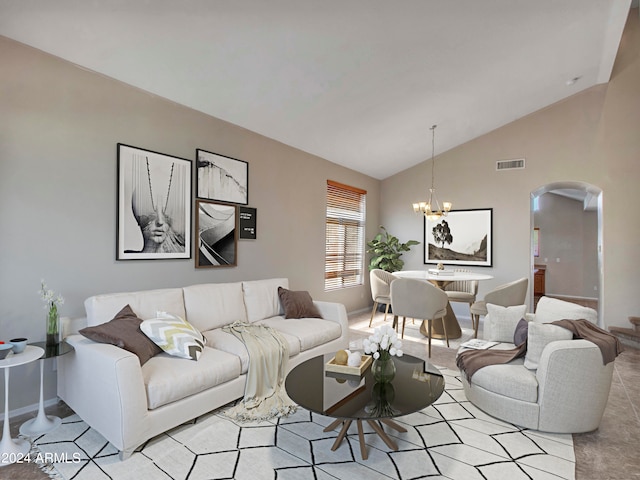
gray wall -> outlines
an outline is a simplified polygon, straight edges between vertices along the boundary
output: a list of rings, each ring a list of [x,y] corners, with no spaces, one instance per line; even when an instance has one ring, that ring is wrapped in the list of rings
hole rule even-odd
[[[84,316],[83,300],[92,294],[273,277],[288,277],[291,289],[308,290],[314,298],[344,303],[349,311],[367,308],[371,301],[368,284],[338,292],[324,292],[324,228],[326,180],[331,179],[367,190],[367,239],[374,236],[378,227],[379,181],[227,123],[80,68],[0,36],[0,223],[3,232],[0,253],[0,340],[26,335],[32,342],[44,340],[44,311],[37,291],[41,277],[67,300],[61,309],[62,316]],[[257,209],[257,240],[240,240],[237,268],[194,269],[194,260],[116,261],[116,146],[119,142],[193,160],[196,147],[249,162],[249,205]],[[38,402],[38,362],[12,370],[10,408],[15,409]],[[55,397],[53,361],[47,361],[45,398]]]
[[[494,264],[492,268],[476,268],[472,270],[494,275],[494,280],[479,282],[479,296],[502,283],[531,274],[530,236],[532,221],[530,210],[531,193],[546,185],[562,182],[583,182],[602,189],[603,266],[603,322],[605,326],[628,326],[628,316],[640,314],[637,274],[640,269],[640,216],[636,211],[640,173],[640,21],[637,10],[631,11],[610,82],[587,90],[448,151],[436,157],[436,186],[439,199],[453,201],[453,209],[493,208]],[[412,212],[411,203],[427,198],[430,179],[430,160],[382,181],[381,222],[393,233],[403,239],[423,239],[423,220]],[[496,160],[526,158],[526,169],[496,172]],[[405,256],[407,269],[424,269],[422,249],[418,248]],[[440,132],[465,119],[434,120]]]
[[[539,197],[539,210],[534,213],[534,226],[540,228],[540,256],[534,260],[536,264],[546,265],[546,294],[598,299],[597,226],[597,212],[593,210],[585,211],[582,202],[548,192]]]

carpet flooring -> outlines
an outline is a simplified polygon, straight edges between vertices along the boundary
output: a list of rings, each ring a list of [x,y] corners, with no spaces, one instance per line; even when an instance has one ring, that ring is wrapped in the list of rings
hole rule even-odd
[[[357,432],[355,427],[336,451],[330,450],[338,431],[322,432],[332,419],[300,409],[290,417],[267,422],[236,424],[216,410],[150,440],[124,462],[119,461],[116,449],[75,415],[65,418],[58,429],[35,440],[41,458],[54,459],[45,468],[52,478],[71,480],[220,479],[357,479],[388,478],[397,479],[436,478],[457,480],[490,479],[573,479],[575,470],[572,435],[546,434],[522,429],[487,416],[466,400],[456,371],[442,368],[446,381],[446,391],[436,403],[420,412],[397,419],[409,430],[405,433],[388,430],[398,443],[399,451],[391,452],[373,430],[364,430],[370,458],[363,461],[360,456]]]

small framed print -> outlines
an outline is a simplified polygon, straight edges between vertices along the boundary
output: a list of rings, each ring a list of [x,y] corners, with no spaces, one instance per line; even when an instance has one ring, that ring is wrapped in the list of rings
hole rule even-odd
[[[237,241],[238,237],[237,220],[237,206],[229,205],[210,201],[196,200],[196,247],[195,264],[196,268],[221,267],[237,266]]]
[[[118,190],[117,197],[117,239],[116,260],[163,259],[191,259],[191,197],[192,161],[164,154],[122,144],[118,144],[117,163]]]
[[[196,152],[197,164],[197,198],[244,205],[248,205],[248,163],[244,161],[202,150],[197,148]]]
[[[239,239],[257,239],[256,230],[257,210],[254,208],[239,206]]]

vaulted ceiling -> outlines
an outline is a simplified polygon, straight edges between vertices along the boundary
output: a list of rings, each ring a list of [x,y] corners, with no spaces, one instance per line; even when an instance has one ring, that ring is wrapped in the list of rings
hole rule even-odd
[[[594,85],[608,82],[631,0],[271,0],[0,0],[0,34],[113,78],[382,180],[431,157],[430,125],[436,124],[436,155]]]

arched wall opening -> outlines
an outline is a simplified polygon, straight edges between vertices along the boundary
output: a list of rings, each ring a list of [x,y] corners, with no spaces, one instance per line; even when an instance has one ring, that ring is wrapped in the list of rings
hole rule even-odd
[[[602,190],[596,186],[583,182],[565,181],[567,182],[556,182],[544,185],[531,192],[530,223],[531,221],[530,259],[531,265],[529,282],[531,311],[535,310],[536,294],[536,280],[534,272],[543,266],[548,273],[565,267],[563,256],[579,250],[579,254],[585,256],[584,261],[585,266],[592,265],[592,274],[585,274],[583,278],[578,278],[574,275],[572,283],[565,281],[560,288],[556,283],[549,295],[565,297],[578,302],[591,297],[597,298],[598,326],[604,328],[602,313],[604,289],[603,280]],[[536,230],[536,217],[540,221],[540,213],[537,211],[541,201],[549,202],[547,193],[566,200],[557,200],[559,203],[569,199],[582,202],[583,211],[596,215],[594,231],[585,241],[571,232],[569,241],[562,237],[562,233],[551,236],[543,230]],[[554,256],[550,258],[543,253],[543,245],[547,241],[547,252],[551,251]],[[548,209],[543,212],[544,217],[557,215],[553,209]],[[586,294],[587,290],[592,288],[595,294]],[[573,258],[571,263],[575,264],[579,259]],[[553,242],[552,249],[548,248],[549,242]],[[562,273],[571,275],[571,271]],[[564,227],[571,229],[570,225]]]

